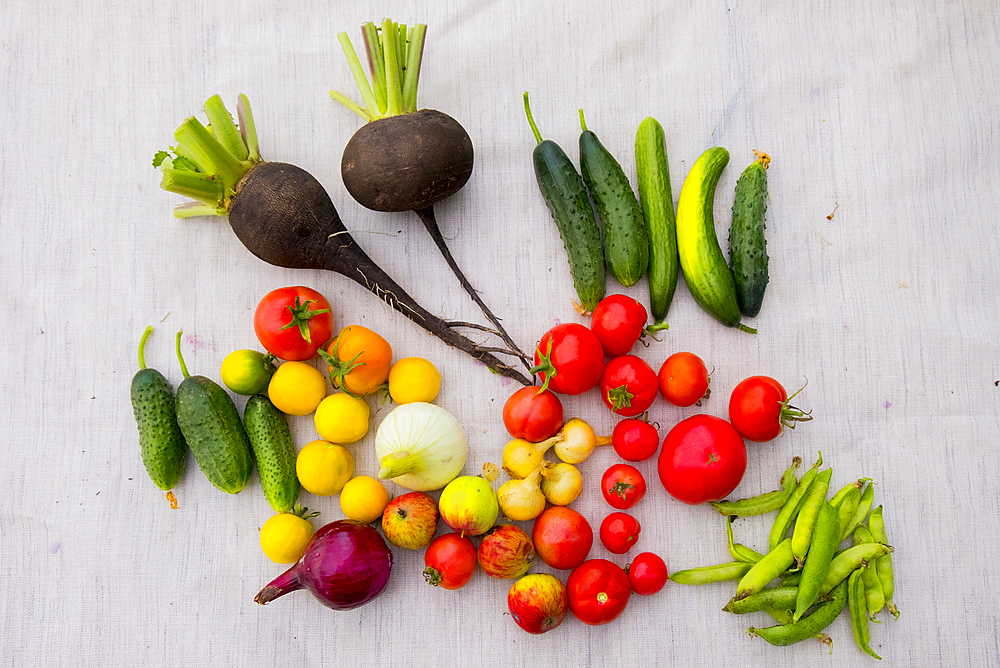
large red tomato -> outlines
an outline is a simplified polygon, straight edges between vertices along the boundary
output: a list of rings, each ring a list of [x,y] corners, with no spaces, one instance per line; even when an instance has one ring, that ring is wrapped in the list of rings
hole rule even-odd
[[[579,395],[597,386],[604,368],[604,352],[599,340],[592,330],[578,323],[563,323],[552,328],[543,335],[536,348],[534,356],[535,367],[531,371],[538,373],[543,382],[542,388],[569,395]]]
[[[570,610],[579,619],[587,625],[599,625],[611,622],[624,611],[632,591],[630,580],[624,570],[612,562],[604,559],[590,559],[582,563],[571,572],[566,584],[568,590]]]
[[[280,359],[288,361],[304,361],[313,358],[321,347],[329,341],[333,333],[334,324],[329,302],[318,292],[308,287],[294,286],[273,290],[265,295],[256,308],[254,316],[254,330],[261,344],[269,353]]]
[[[658,459],[658,472],[661,482],[671,496],[685,503],[694,505],[723,499],[739,485],[746,470],[747,454],[744,440],[732,425],[724,419],[704,414],[697,414],[683,420],[675,425],[667,435]]]
[[[729,416],[731,423],[744,438],[757,442],[769,441],[778,436],[785,425],[794,429],[796,422],[811,420],[811,416],[797,408],[788,404],[790,400],[783,386],[775,379],[765,376],[752,376],[740,382],[734,389],[730,399]]]
[[[594,534],[591,526],[584,516],[575,510],[564,506],[550,506],[535,519],[531,537],[537,554],[545,564],[556,569],[572,569],[582,563],[588,556],[594,542]]]
[[[627,354],[642,336],[648,317],[645,307],[634,298],[620,293],[605,297],[595,308],[592,315],[591,328],[600,340],[606,356],[611,357]]]
[[[556,434],[563,425],[564,417],[562,403],[556,394],[549,390],[543,390],[535,386],[521,388],[512,394],[505,403],[503,410],[503,420],[506,428],[511,436],[533,442],[540,442]]]
[[[628,417],[640,415],[650,408],[658,393],[657,375],[645,361],[634,355],[622,355],[607,362],[599,382],[602,398],[607,406],[617,414]]]

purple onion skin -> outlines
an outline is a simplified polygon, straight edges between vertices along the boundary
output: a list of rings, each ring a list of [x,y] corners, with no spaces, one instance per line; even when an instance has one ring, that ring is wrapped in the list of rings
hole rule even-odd
[[[380,534],[368,524],[346,519],[332,522],[318,529],[309,543],[301,560],[262,589],[253,600],[263,605],[285,594],[301,589],[309,590],[319,602],[333,610],[348,610],[361,606],[378,596],[388,583],[393,561],[393,554]]]

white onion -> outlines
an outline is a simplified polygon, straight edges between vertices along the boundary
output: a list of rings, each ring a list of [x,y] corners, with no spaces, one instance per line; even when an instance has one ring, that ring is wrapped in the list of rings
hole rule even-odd
[[[398,406],[385,417],[376,432],[375,449],[381,468],[378,478],[389,479],[406,488],[417,491],[432,491],[442,488],[459,474],[465,465],[468,449],[466,434],[457,419],[443,408],[429,403],[415,402]]]

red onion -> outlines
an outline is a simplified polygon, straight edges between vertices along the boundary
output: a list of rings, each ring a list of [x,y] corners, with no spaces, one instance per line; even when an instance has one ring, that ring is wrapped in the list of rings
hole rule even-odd
[[[351,520],[338,520],[325,525],[316,531],[300,561],[263,588],[253,599],[262,605],[293,591],[307,589],[324,605],[336,610],[350,610],[371,601],[384,589],[389,580],[393,559],[393,555],[382,536],[368,524]]]

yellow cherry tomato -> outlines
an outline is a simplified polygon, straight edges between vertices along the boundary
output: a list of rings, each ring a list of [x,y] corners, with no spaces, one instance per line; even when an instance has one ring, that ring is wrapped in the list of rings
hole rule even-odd
[[[322,440],[315,440],[303,446],[296,458],[296,473],[302,488],[316,496],[330,496],[341,492],[347,482],[354,476],[354,459],[351,453],[341,445]]]
[[[226,356],[221,366],[220,373],[223,383],[233,392],[241,395],[248,396],[263,392],[267,389],[275,368],[272,355],[266,355],[254,350],[245,349],[235,351]]]
[[[369,428],[370,409],[368,403],[362,398],[352,396],[344,392],[339,392],[329,395],[322,400],[315,410],[314,421],[317,432],[321,438],[335,443],[344,444],[354,443],[365,436]]]
[[[321,354],[328,364],[331,382],[336,387],[356,396],[363,396],[374,392],[386,381],[391,364],[392,352],[390,344],[380,335],[365,327],[358,325],[350,325],[342,329],[338,335]]]
[[[441,375],[437,368],[429,361],[421,357],[414,357],[403,358],[394,363],[390,369],[388,376],[388,390],[391,397],[397,404],[403,404],[417,402],[432,402],[436,397],[439,391],[441,382]]]
[[[347,518],[367,523],[373,522],[381,517],[389,501],[389,494],[384,485],[378,479],[368,476],[358,476],[351,479],[344,487],[340,495],[340,502],[342,511]]]
[[[286,361],[279,366],[271,378],[268,388],[268,395],[275,407],[289,415],[302,416],[312,413],[326,395],[327,391],[326,379],[320,371],[307,363],[296,361]]]
[[[277,514],[268,519],[260,529],[260,543],[265,555],[275,563],[286,564],[295,563],[300,559],[314,532],[314,528],[307,518],[319,514],[315,513],[306,515],[307,509],[297,506],[294,511]]]

